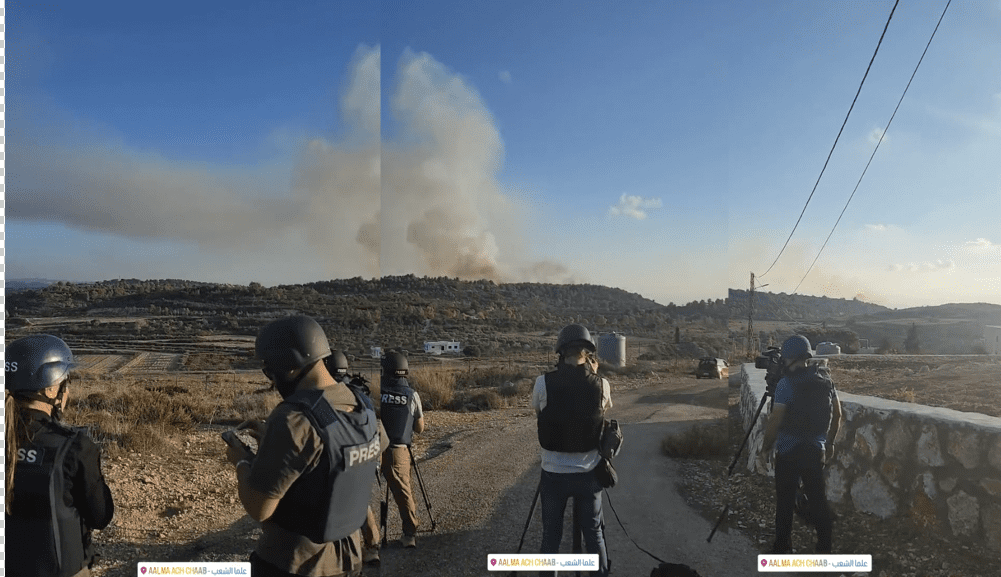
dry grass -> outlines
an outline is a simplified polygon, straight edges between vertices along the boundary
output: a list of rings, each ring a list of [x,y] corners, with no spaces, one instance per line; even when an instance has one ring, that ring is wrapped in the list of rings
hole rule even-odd
[[[916,394],[914,388],[902,387],[893,392],[892,398],[896,398],[904,402],[911,403],[916,403]]]
[[[678,434],[670,435],[664,438],[661,445],[662,451],[666,456],[674,458],[696,458],[713,456],[725,454],[729,446],[729,432],[727,423],[723,421],[707,424],[700,424],[690,428]]]
[[[82,375],[72,380],[65,418],[68,422],[88,428],[92,436],[110,455],[122,451],[142,453],[161,449],[168,438],[188,432],[198,425],[213,424],[235,424],[247,419],[264,419],[280,401],[276,393],[268,392],[260,377],[249,378],[245,375],[222,374],[130,378],[120,376],[98,377]]]
[[[411,370],[408,379],[411,385],[419,394],[424,409],[444,409],[452,403],[457,385],[455,370],[438,367],[419,367]]]

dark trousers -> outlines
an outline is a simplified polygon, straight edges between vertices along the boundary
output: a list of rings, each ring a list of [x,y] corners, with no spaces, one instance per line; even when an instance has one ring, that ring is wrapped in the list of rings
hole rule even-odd
[[[832,549],[832,518],[827,500],[823,469],[824,465],[824,453],[822,449],[802,443],[787,453],[777,455],[775,466],[776,500],[776,537],[772,553],[792,553],[791,533],[797,490],[802,479],[804,490],[810,505],[810,516],[816,525],[817,537],[816,553],[830,553]]]
[[[587,553],[599,555],[599,571],[590,574],[596,577],[608,576],[608,561],[602,526],[602,510],[601,487],[596,478],[594,472],[562,474],[543,471],[541,481],[541,496],[543,531],[541,553],[558,553],[562,539],[565,512],[567,501],[572,498],[574,505],[574,519],[579,523]]]

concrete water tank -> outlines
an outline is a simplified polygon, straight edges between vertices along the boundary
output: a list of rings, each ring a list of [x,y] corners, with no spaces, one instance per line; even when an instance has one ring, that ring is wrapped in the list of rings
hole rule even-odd
[[[837,355],[841,354],[841,350],[839,345],[835,343],[829,342],[823,342],[818,344],[816,350],[816,355]]]
[[[598,357],[607,363],[620,367],[624,367],[626,363],[626,340],[624,336],[616,333],[600,335],[597,342],[597,351]]]

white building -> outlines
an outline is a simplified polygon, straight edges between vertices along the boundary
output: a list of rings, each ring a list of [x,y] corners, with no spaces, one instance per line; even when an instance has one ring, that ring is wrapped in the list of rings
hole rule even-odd
[[[439,355],[445,353],[457,353],[461,352],[461,344],[457,341],[426,341],[424,344],[424,352],[433,355]]]
[[[997,356],[1001,355],[1001,326],[994,326],[986,325],[984,328],[984,343],[987,354]]]

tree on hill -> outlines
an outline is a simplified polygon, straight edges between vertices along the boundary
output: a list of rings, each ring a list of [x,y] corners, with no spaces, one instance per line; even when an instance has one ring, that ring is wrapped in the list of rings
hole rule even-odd
[[[908,330],[904,345],[905,351],[910,354],[918,354],[920,351],[920,345],[916,326],[913,322],[911,326]]]

